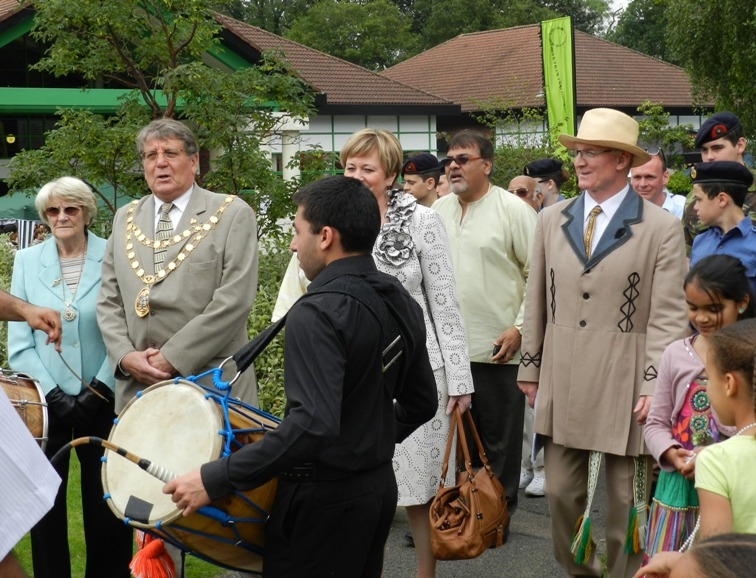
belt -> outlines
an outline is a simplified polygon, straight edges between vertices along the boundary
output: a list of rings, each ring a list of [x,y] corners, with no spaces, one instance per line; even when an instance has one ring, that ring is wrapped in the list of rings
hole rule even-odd
[[[306,463],[299,466],[288,468],[280,472],[279,477],[280,479],[293,482],[309,482],[332,481],[345,479],[361,473],[349,470],[334,468],[315,463]]]

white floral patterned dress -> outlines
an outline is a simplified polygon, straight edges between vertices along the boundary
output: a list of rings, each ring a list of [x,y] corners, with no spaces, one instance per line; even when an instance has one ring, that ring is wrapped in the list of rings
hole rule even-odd
[[[399,493],[398,506],[425,504],[434,496],[438,488],[444,450],[449,427],[449,417],[444,414],[449,395],[471,394],[473,389],[466,337],[458,303],[446,230],[440,217],[432,210],[418,204],[410,194],[397,190],[389,192],[389,204],[385,222],[374,246],[373,255],[378,269],[397,278],[422,308],[426,326],[427,346],[437,385],[438,407],[434,418],[416,431],[402,443],[396,446],[393,462]],[[453,474],[455,465],[451,462],[449,472]]]

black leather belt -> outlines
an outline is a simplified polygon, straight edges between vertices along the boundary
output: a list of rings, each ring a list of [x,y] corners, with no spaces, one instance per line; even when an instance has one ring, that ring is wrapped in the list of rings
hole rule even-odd
[[[352,477],[359,472],[329,467],[316,463],[307,463],[302,465],[292,467],[282,471],[279,475],[280,479],[288,481],[301,482],[312,482],[340,480]]]

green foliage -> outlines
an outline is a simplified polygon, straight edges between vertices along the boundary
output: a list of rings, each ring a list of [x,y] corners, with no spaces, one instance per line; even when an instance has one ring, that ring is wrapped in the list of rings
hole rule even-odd
[[[696,97],[714,96],[717,110],[729,110],[738,115],[748,135],[752,137],[756,134],[756,85],[753,81],[753,72],[756,61],[756,18],[753,2],[738,0],[721,0],[717,2],[698,2],[693,9],[689,0],[668,0],[667,39],[675,57],[690,75]]]
[[[288,247],[288,241],[278,239],[272,242],[263,242],[260,249],[257,297],[248,320],[248,332],[251,339],[269,325],[283,276],[292,254]],[[258,384],[260,409],[282,418],[286,402],[283,385],[283,332],[281,332],[255,361],[254,365]]]
[[[55,129],[47,133],[44,145],[40,149],[22,151],[11,160],[8,183],[12,191],[37,190],[44,184],[63,175],[77,176],[86,182],[98,197],[104,201],[111,219],[115,211],[117,196],[139,197],[148,192],[141,170],[141,163],[136,153],[135,138],[138,129],[149,121],[148,110],[133,99],[124,100],[119,113],[109,118],[84,110],[58,109],[59,120]]]
[[[293,191],[307,184],[323,177],[335,174],[336,170],[336,164],[339,159],[339,153],[336,152],[324,151],[320,145],[315,145],[304,151],[299,151],[294,161],[301,170],[301,174],[299,180],[293,184]]]
[[[342,0],[323,0],[310,8],[307,12],[296,19],[290,29],[286,34],[287,38],[375,71],[391,66],[416,52],[415,36],[410,29],[411,22],[401,14],[397,6],[388,0],[369,0],[359,3]]]
[[[610,11],[610,3],[606,0],[535,0],[535,4],[550,10],[558,16],[570,16],[576,29],[592,34],[598,34],[602,32],[604,22]]]
[[[666,154],[669,167],[683,166],[682,152],[693,148],[693,138],[691,134],[694,130],[692,125],[686,124],[670,126],[669,119],[669,113],[664,111],[662,103],[652,103],[646,99],[637,109],[638,113],[643,117],[639,122],[639,135],[638,142],[640,147],[662,148]]]
[[[231,0],[218,7],[218,11],[250,24],[257,26],[280,36],[284,36],[287,32],[296,18],[302,15],[312,6],[317,4],[320,0],[287,0],[283,2],[279,0]]]
[[[502,187],[507,187],[510,180],[516,176],[523,174],[523,168],[526,164],[542,158],[561,158],[566,168],[571,166],[565,150],[556,140],[554,133],[558,132],[558,128],[553,129],[548,135],[540,131],[545,119],[545,112],[537,109],[526,109],[516,110],[500,102],[490,102],[480,106],[481,112],[473,116],[479,123],[493,131],[498,127],[506,133],[506,139],[502,142],[497,139],[494,155],[493,183]],[[575,195],[574,175],[569,181],[563,184],[561,193],[568,197]]]
[[[311,113],[312,94],[285,64],[274,55],[264,55],[258,66],[227,74],[208,68],[199,62],[177,68],[166,75],[167,83],[182,86],[179,94],[184,104],[183,114],[195,127],[197,137],[204,148],[221,152],[212,162],[211,170],[204,175],[203,184],[212,190],[241,196],[255,209],[258,217],[258,238],[280,234],[279,220],[290,215],[289,191],[282,179],[272,171],[266,148],[281,123],[292,117],[304,117]],[[286,115],[277,114],[270,105],[274,102],[285,107]],[[206,86],[215,86],[215,90],[207,91]]]
[[[680,194],[686,196],[692,189],[692,181],[688,173],[682,170],[675,171],[670,171],[670,176],[667,185],[667,189],[674,194]]]
[[[605,0],[415,0],[413,8],[414,15],[413,30],[422,35],[422,49],[427,49],[463,33],[469,33],[537,23],[544,20],[565,16],[571,16],[577,29],[590,33],[599,33],[610,10]]]
[[[9,239],[9,235],[4,234],[0,236],[0,289],[9,293],[12,274],[14,256],[14,252]],[[7,341],[7,322],[0,322],[0,367],[4,368],[8,368]]]
[[[666,28],[669,14],[667,10],[668,0],[632,0],[623,11],[619,18],[615,27],[607,33],[606,39],[650,56],[672,63],[677,64],[668,46]]]
[[[422,38],[422,49],[428,49],[461,34],[497,29],[524,23],[523,21],[517,22],[515,16],[522,1],[511,2],[506,11],[500,9],[497,2],[491,2],[487,0],[416,0],[415,5],[419,12],[427,14],[420,33]],[[534,12],[527,23],[536,22],[540,18],[539,14],[548,14],[534,7]]]
[[[51,44],[51,48],[34,68],[47,71],[57,76],[77,74],[92,83],[104,81],[137,89],[150,109],[152,118],[175,115],[178,87],[164,87],[161,79],[165,73],[185,63],[199,60],[216,43],[220,27],[212,17],[211,4],[208,0],[144,0],[140,2],[102,2],[98,0],[32,0],[36,14],[32,35],[38,41]],[[161,91],[168,99],[165,111],[158,98]]]

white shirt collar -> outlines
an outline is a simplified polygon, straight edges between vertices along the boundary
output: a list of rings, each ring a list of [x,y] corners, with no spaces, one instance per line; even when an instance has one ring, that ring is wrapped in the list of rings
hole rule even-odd
[[[189,203],[194,186],[193,184],[186,192],[172,202],[173,206],[169,214],[175,230],[181,218]],[[155,227],[157,227],[157,222],[159,219],[160,210],[163,203],[164,202],[154,196],[154,217]]]
[[[629,190],[629,185],[627,185],[614,195],[600,204],[602,211],[601,215],[605,216],[608,223],[617,211]],[[584,223],[587,222],[590,213],[593,208],[599,204],[586,191],[584,203]]]

